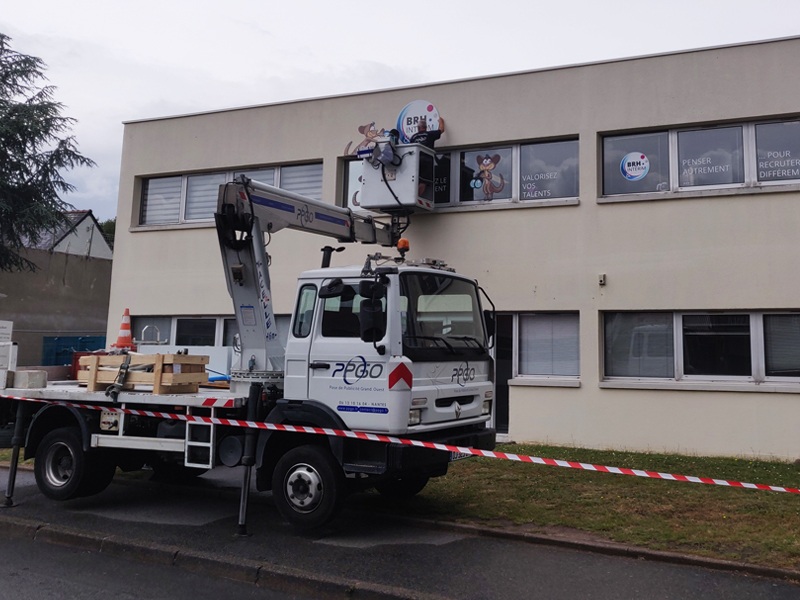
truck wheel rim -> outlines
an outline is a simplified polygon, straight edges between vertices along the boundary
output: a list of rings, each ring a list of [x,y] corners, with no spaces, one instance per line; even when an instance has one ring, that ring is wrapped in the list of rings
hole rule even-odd
[[[71,448],[63,442],[59,442],[50,448],[46,457],[45,470],[45,476],[49,485],[53,487],[62,487],[67,484],[72,477],[74,471],[75,457]]]
[[[297,464],[287,473],[285,491],[287,500],[293,509],[298,512],[307,513],[311,512],[319,506],[323,496],[323,486],[322,479],[318,471],[308,464]]]

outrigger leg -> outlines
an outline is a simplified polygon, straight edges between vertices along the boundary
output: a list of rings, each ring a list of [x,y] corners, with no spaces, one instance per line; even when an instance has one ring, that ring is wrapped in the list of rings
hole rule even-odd
[[[247,530],[246,521],[250,487],[251,483],[252,468],[255,463],[255,454],[257,438],[257,430],[249,428],[245,432],[244,449],[241,463],[245,466],[240,497],[239,515],[237,535],[244,536],[248,535]],[[263,384],[259,383],[251,383],[247,403],[247,420],[252,422],[256,420],[258,412],[258,405],[261,399],[263,388]]]
[[[23,430],[24,432],[25,410],[25,403],[19,400],[17,408],[15,426],[12,441],[12,452],[7,485],[3,507],[9,508],[14,506],[13,496],[14,494],[18,463],[19,459],[20,447],[24,441]]]

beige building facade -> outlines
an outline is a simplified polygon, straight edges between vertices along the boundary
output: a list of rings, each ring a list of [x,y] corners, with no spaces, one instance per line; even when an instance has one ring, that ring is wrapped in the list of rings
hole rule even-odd
[[[434,210],[414,216],[407,232],[413,257],[439,257],[478,281],[491,297],[499,314],[496,345],[498,428],[514,440],[604,448],[797,459],[800,453],[800,295],[800,242],[800,38],[717,48],[125,123],[108,335],[112,340],[124,307],[132,311],[135,337],[186,345],[231,345],[233,326],[212,217],[218,185],[240,174],[359,210],[357,148],[369,145],[370,135],[395,128],[410,135],[416,117],[426,117],[434,129],[442,116],[446,127],[439,141]],[[319,266],[325,238],[283,231],[268,243],[276,313],[290,315],[298,272]],[[334,256],[334,264],[361,264],[368,248],[355,245]]]

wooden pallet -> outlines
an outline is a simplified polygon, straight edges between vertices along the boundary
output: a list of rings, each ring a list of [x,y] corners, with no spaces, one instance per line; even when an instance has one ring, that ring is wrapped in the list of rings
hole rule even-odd
[[[145,386],[152,388],[152,394],[197,393],[200,385],[208,382],[208,375],[204,367],[209,363],[209,356],[201,355],[158,354],[149,355],[132,354],[123,389],[132,390]],[[77,378],[80,383],[86,383],[88,391],[103,391],[116,381],[120,367],[125,359],[125,355],[92,355],[80,357]]]

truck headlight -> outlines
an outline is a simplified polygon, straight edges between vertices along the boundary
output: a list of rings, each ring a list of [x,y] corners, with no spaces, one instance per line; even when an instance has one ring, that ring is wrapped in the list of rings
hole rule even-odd
[[[492,405],[492,401],[490,400],[484,400],[482,406],[482,415],[487,415],[491,414]]]
[[[409,426],[417,425],[421,423],[421,409],[412,409],[409,411],[408,422]]]

